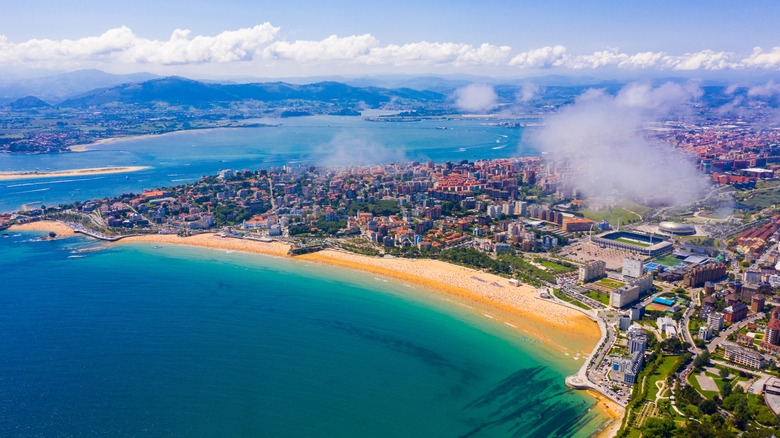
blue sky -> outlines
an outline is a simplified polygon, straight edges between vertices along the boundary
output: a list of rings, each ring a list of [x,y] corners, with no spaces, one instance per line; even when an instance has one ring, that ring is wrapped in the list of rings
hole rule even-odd
[[[12,67],[60,69],[95,68],[118,72],[145,71],[203,76],[236,75],[273,76],[384,73],[461,73],[506,76],[527,76],[546,72],[588,74],[601,71],[646,72],[751,72],[776,73],[780,68],[780,1],[598,1],[397,1],[389,2],[345,1],[214,1],[192,0],[116,2],[78,0],[5,2],[0,19],[0,63]]]

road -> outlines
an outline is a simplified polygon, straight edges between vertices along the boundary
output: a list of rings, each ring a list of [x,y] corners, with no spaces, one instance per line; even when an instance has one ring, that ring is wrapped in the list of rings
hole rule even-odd
[[[749,324],[764,317],[764,313],[758,313],[738,323],[733,325],[726,329],[721,331],[717,337],[712,339],[709,344],[708,348],[711,353],[715,351],[718,345],[723,341],[731,334],[735,332]]]

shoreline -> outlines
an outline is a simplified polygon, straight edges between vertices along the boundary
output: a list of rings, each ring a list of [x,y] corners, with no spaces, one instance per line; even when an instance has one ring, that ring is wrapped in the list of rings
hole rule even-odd
[[[95,168],[73,169],[54,171],[46,171],[42,172],[36,171],[0,172],[0,181],[26,179],[49,178],[63,177],[86,176],[100,175],[133,172],[149,169],[149,166],[118,166],[114,167],[103,167]]]
[[[125,136],[111,137],[102,139],[89,143],[72,145],[68,147],[68,151],[78,153],[89,151],[88,147],[107,144],[123,141],[147,139],[165,136],[185,132],[189,132],[203,130],[241,128],[253,128],[271,126],[279,126],[277,125],[265,125],[261,124],[257,126],[249,124],[251,125],[198,127],[186,129],[181,129],[162,133],[152,134],[138,134]]]
[[[68,150],[72,152],[85,152],[89,151],[88,147],[93,146],[107,144],[127,140],[137,140],[141,139],[159,137],[176,132],[181,132],[179,131],[171,131],[171,132],[159,134],[145,134],[125,136],[107,138],[98,140],[90,143],[74,145],[68,147]]]
[[[601,335],[600,327],[585,314],[553,302],[537,298],[535,289],[527,285],[511,286],[506,278],[468,268],[431,259],[409,259],[372,257],[329,249],[318,252],[293,257],[288,254],[291,245],[276,241],[266,242],[217,236],[214,232],[187,237],[168,234],[161,234],[126,237],[109,245],[133,242],[182,245],[247,252],[323,264],[376,274],[399,280],[409,281],[436,292],[445,299],[454,298],[454,303],[470,308],[469,313],[503,322],[508,330],[521,335],[525,333],[548,342],[567,357],[577,355],[586,361]],[[595,407],[611,419],[594,436],[604,438],[614,436],[624,411],[619,405],[595,392],[585,391],[597,399]],[[13,225],[9,230],[35,230],[56,232],[58,238],[74,234],[71,228],[61,223],[52,221],[39,221],[20,225]]]

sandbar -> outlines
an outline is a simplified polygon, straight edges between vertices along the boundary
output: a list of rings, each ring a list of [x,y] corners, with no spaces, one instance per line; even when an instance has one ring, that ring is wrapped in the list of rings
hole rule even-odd
[[[7,180],[43,178],[86,176],[109,174],[134,172],[151,168],[147,166],[120,166],[118,167],[109,167],[91,168],[50,171],[43,172],[35,171],[0,172],[0,181]]]

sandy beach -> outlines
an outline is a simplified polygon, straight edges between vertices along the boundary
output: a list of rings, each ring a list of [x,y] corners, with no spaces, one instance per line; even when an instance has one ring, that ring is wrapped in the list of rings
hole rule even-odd
[[[42,231],[53,232],[57,234],[57,237],[66,237],[75,234],[73,229],[61,223],[53,221],[38,221],[19,225],[14,225],[8,229],[11,230],[25,230]]]
[[[69,147],[70,152],[84,152],[88,151],[90,146],[100,145],[112,143],[127,140],[133,140],[140,139],[157,137],[165,135],[170,133],[166,133],[162,134],[156,134],[136,135],[120,137],[113,137],[99,140],[92,143],[75,145]]]
[[[457,297],[461,301],[473,306],[482,312],[492,312],[492,316],[531,332],[535,337],[551,341],[558,345],[563,345],[575,350],[592,347],[600,335],[597,324],[578,311],[544,300],[536,298],[536,289],[526,285],[518,287],[512,286],[505,278],[475,270],[435,260],[370,257],[341,251],[326,250],[296,257],[297,259],[308,260],[360,270],[417,283]],[[556,327],[555,331],[548,331],[549,326]]]
[[[187,237],[180,237],[176,235],[168,234],[149,235],[128,237],[117,242],[114,244],[120,244],[130,242],[145,242],[163,244],[168,244],[187,245],[241,251],[269,255],[287,257],[290,245],[278,242],[263,242],[259,241],[220,237],[213,233],[208,233]]]
[[[75,169],[45,172],[33,171],[9,172],[0,172],[0,181],[7,180],[42,178],[85,176],[121,173],[134,172],[150,168],[147,166],[124,166],[120,167],[107,167],[95,168]]]
[[[620,428],[624,412],[624,408],[606,397],[593,391],[588,390],[587,393],[597,399],[597,403],[596,407],[599,409],[611,418],[610,423],[595,435],[594,438],[610,438],[616,436],[617,432]]]

